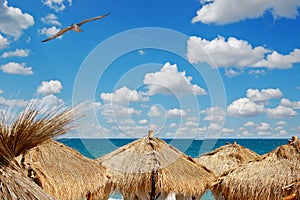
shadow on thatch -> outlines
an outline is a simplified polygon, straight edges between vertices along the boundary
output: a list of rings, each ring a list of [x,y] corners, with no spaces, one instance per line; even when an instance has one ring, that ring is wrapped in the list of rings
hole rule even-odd
[[[150,136],[139,139],[97,159],[98,162],[107,169],[112,176],[111,179],[113,191],[119,192],[127,199],[133,199],[138,197],[140,199],[153,199],[158,196],[162,198],[166,197],[168,194],[173,193],[177,194],[177,197],[190,197],[194,196],[201,197],[209,185],[215,178],[212,172],[194,161],[194,160],[165,142],[157,138],[153,138],[150,131]]]
[[[50,140],[45,143],[38,146],[26,152],[21,159],[21,165],[26,171],[29,177],[48,193],[60,199],[83,199],[87,198],[98,199],[107,199],[110,192],[109,186],[106,187],[107,180],[105,168],[101,167],[96,161],[85,157],[75,150],[60,143],[54,140]]]
[[[251,150],[239,145],[234,142],[233,144],[227,144],[212,151],[208,153],[204,154],[194,160],[198,161],[201,164],[215,173],[215,175],[219,176],[232,170],[236,168],[242,164],[242,163],[246,163],[250,161],[253,161],[261,159],[261,156],[257,154]]]
[[[0,187],[0,195],[1,199],[11,200],[14,199],[54,199],[35,184],[23,173],[16,161],[16,157],[24,153],[30,149],[42,143],[52,137],[66,133],[71,127],[70,125],[73,118],[71,109],[67,109],[62,111],[58,109],[54,109],[48,112],[41,112],[38,108],[33,105],[28,105],[20,115],[14,120],[10,113],[6,112],[1,112],[0,115]]]
[[[286,187],[288,186],[300,177],[300,140],[291,142],[290,144],[280,146],[273,151],[265,155],[261,161],[256,161],[245,164],[238,168],[219,178],[219,179],[216,183],[212,185],[212,190],[216,199],[222,199],[224,197],[229,200],[234,199],[250,199],[248,200],[264,199],[277,200],[295,193],[295,199],[300,199],[298,191],[299,187]]]

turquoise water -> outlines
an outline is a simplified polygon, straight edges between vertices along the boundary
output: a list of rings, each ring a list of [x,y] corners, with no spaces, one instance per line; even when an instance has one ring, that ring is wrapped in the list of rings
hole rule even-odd
[[[179,139],[163,139],[169,144],[170,144],[186,154],[192,157],[197,157],[202,154],[210,151],[226,144],[226,142],[232,143],[234,141],[243,146],[250,149],[259,154],[262,155],[269,152],[273,150],[280,145],[287,144],[287,139],[216,139],[201,140]],[[68,146],[78,151],[82,154],[90,158],[94,159],[102,156],[113,151],[118,148],[131,142],[136,139],[59,139],[58,141],[63,143]],[[209,190],[202,198],[202,200],[215,200]]]
[[[215,140],[211,139],[203,141],[201,140],[177,139],[164,139],[165,141],[191,157],[197,157],[203,153],[208,152],[219,147],[224,145],[228,142],[231,143],[235,141],[239,144],[254,151],[255,152],[261,155],[269,152],[273,150],[280,145],[287,144],[287,139],[221,139]],[[58,141],[63,143],[68,146],[77,150],[84,155],[92,159],[100,157],[115,150],[116,149],[131,142],[136,139],[59,139]]]

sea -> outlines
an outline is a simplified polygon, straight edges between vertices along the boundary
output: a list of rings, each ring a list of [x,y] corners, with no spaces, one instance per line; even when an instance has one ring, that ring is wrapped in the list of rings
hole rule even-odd
[[[195,158],[199,156],[204,153],[206,153],[224,145],[227,143],[231,143],[235,142],[240,145],[245,147],[261,155],[265,154],[273,150],[279,146],[288,143],[288,139],[207,139],[203,140],[185,139],[163,139],[164,141],[178,149],[183,152],[187,155]],[[63,139],[58,139],[58,141],[78,151],[85,156],[94,159],[98,158],[117,149],[118,148],[132,142],[137,139],[132,138],[130,139],[111,138],[103,139],[79,139],[61,138]],[[214,200],[214,198],[209,190],[203,196],[200,200]],[[122,199],[120,195],[112,195],[110,200]]]

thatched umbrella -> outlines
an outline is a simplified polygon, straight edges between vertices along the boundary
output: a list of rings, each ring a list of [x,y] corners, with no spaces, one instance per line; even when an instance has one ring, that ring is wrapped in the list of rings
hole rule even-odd
[[[97,159],[97,160],[101,165],[106,167],[111,175],[111,179],[113,191],[119,192],[123,195],[125,199],[133,199],[137,198],[142,199],[150,199],[163,198],[170,194],[175,194],[179,197],[201,197],[208,187],[210,182],[216,179],[212,172],[199,164],[194,160],[162,140],[152,137],[152,131],[149,131],[148,137],[141,138]]]
[[[208,153],[203,154],[199,157],[195,159],[197,161],[204,166],[211,170],[215,173],[215,175],[219,176],[232,170],[236,168],[241,165],[240,164],[261,159],[261,156],[249,149],[239,145],[234,142],[235,143],[229,144],[227,144],[216,149]]]
[[[39,109],[33,105],[28,105],[20,115],[14,120],[10,113],[1,112],[0,115],[0,199],[12,200],[21,199],[21,200],[34,199],[38,200],[45,199],[55,199],[48,194],[30,180],[22,171],[15,158],[52,137],[63,134],[71,128],[69,126],[72,121],[72,110],[68,109],[61,112],[57,109],[47,112],[40,113]]]
[[[21,164],[32,180],[36,182],[39,186],[52,195],[60,199],[107,199],[111,189],[106,185],[108,178],[105,168],[101,167],[97,162],[82,155],[77,151],[58,142],[53,140],[50,140],[45,143],[41,144],[22,155]]]
[[[229,200],[234,199],[246,199],[250,200],[263,199],[281,199],[294,193],[296,194],[295,199],[299,199],[300,197],[296,187],[292,187],[289,191],[286,186],[298,179],[300,176],[300,141],[296,140],[289,144],[280,146],[273,151],[264,156],[262,160],[247,163],[220,178],[212,188],[214,195],[217,199],[223,199],[224,197]]]

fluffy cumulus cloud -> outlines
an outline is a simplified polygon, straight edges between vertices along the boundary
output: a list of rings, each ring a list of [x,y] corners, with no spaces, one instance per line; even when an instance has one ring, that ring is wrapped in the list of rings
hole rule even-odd
[[[51,9],[56,10],[54,11],[58,12],[62,11],[66,9],[66,6],[71,6],[72,4],[72,0],[42,0],[43,4],[47,6]]]
[[[0,97],[0,106],[3,107],[3,106],[6,107],[25,107],[28,103],[29,102],[21,99],[6,99],[2,97]]]
[[[32,67],[25,67],[26,64],[24,63],[8,62],[10,63],[5,64],[1,66],[0,67],[0,68],[4,73],[13,74],[30,75],[33,74]]]
[[[276,69],[274,68],[283,69],[288,69],[293,67],[293,64],[298,63],[300,62],[300,50],[298,49],[294,49],[292,52],[287,55],[283,55],[277,52],[278,51],[273,51],[272,53],[267,55],[266,58],[260,61],[253,66],[260,67],[266,67],[270,69]]]
[[[8,42],[7,38],[4,38],[0,33],[0,50],[8,46],[9,42]]]
[[[0,94],[3,94],[4,92],[0,87]]]
[[[0,0],[0,22],[1,20],[0,27],[0,32],[13,37],[17,39],[21,36],[22,32],[27,29],[34,24],[34,18],[30,15],[26,13],[23,13],[21,9],[9,6],[7,0]]]
[[[37,93],[39,94],[48,95],[53,94],[60,93],[63,87],[60,81],[56,80],[52,80],[48,81],[42,81],[41,85],[37,88]]]
[[[297,112],[292,109],[292,108],[280,105],[275,108],[267,108],[266,111],[268,117],[271,118],[288,118],[293,117],[297,115]]]
[[[123,122],[126,121],[128,122],[129,120],[132,121],[131,118],[132,115],[139,115],[143,112],[140,110],[135,109],[132,107],[127,107],[123,105],[116,104],[112,104],[108,103],[110,104],[104,104],[101,108],[101,116],[105,118],[107,123],[118,123],[118,124]]]
[[[270,124],[266,123],[267,122],[264,122],[260,123],[260,124],[256,126],[256,130],[261,131],[267,131],[271,130],[271,128]]]
[[[144,102],[149,101],[149,98],[143,95],[142,93],[135,90],[131,90],[126,87],[121,87],[123,88],[118,89],[113,93],[103,93],[99,96],[101,97],[103,101],[107,102],[120,103],[125,103],[140,102]]]
[[[1,58],[16,57],[28,57],[30,53],[30,50],[28,49],[17,49],[14,51],[10,51],[4,52],[1,56]]]
[[[252,117],[257,116],[263,112],[264,112],[264,105],[258,104],[257,104],[249,99],[247,98],[241,98],[237,100],[236,100],[230,104],[227,108],[227,113],[232,116],[233,116]]]
[[[294,109],[300,109],[300,101],[297,101],[293,102],[286,98],[282,98],[280,104],[280,105]]]
[[[151,106],[149,110],[148,115],[152,117],[157,117],[161,116],[162,113],[161,112],[158,106],[154,105],[155,106]]]
[[[247,121],[244,125],[246,127],[251,127],[255,126],[255,123],[251,121]]]
[[[204,89],[197,85],[191,83],[192,79],[192,77],[185,75],[187,74],[183,71],[184,72],[179,72],[176,64],[172,65],[168,62],[167,61],[159,72],[149,73],[145,75],[144,82],[148,87],[149,91],[148,92],[149,95],[160,94],[172,94],[176,95],[181,96],[185,94],[204,95],[208,93],[204,90]]]
[[[238,39],[233,37],[226,39],[220,36],[210,41],[207,40],[200,37],[191,36],[187,43],[187,54],[188,60],[192,63],[202,63],[200,62],[208,63],[212,67],[222,67],[226,68],[235,67],[241,69],[248,67],[254,68],[261,67],[272,69],[288,69],[292,67],[296,63],[300,62],[300,49],[295,49],[290,53],[286,55],[279,54],[278,52],[269,50],[262,46],[252,47],[247,41]],[[234,71],[229,71],[226,73],[230,76],[234,76],[239,75]]]
[[[244,0],[201,0],[202,6],[197,12],[197,14],[192,20],[193,23],[197,22],[201,22],[207,24],[212,24],[210,23],[219,24],[225,24],[232,23],[247,19],[251,19],[261,17],[266,12],[270,12],[274,18],[290,18],[295,19],[298,15],[298,7],[300,6],[300,2],[295,0],[276,1],[272,0],[254,0],[250,1]]]
[[[49,37],[55,34],[61,30],[57,28],[58,27],[53,26],[49,28],[44,27],[44,28],[38,30],[38,32],[40,35],[44,35],[48,37]],[[63,37],[61,36],[57,37],[57,38],[61,39]]]
[[[224,109],[223,109],[219,107],[211,107],[204,110],[200,111],[200,114],[205,114],[204,120],[209,121],[223,121],[225,117],[225,113]]]
[[[175,108],[173,109],[167,110],[166,114],[167,114],[168,117],[183,117],[187,116],[187,112],[184,110]]]
[[[257,89],[248,89],[247,92],[246,96],[252,101],[260,103],[261,102],[265,102],[269,100],[282,97],[283,94],[279,88],[273,89],[274,88],[270,88],[268,89],[263,89],[260,91]]]
[[[60,26],[61,24],[58,20],[58,18],[55,14],[51,13],[49,14],[48,14],[44,17],[40,18],[42,19],[40,20],[46,24],[48,24]]]

